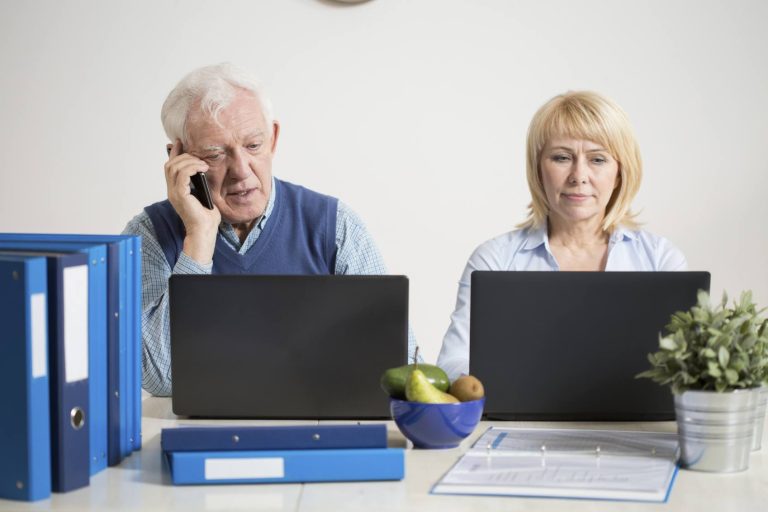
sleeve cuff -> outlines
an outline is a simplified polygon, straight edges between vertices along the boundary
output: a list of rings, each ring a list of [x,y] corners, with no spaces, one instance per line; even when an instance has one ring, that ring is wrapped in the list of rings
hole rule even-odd
[[[203,265],[194,260],[183,252],[182,251],[175,265],[173,271],[174,274],[185,274],[200,275],[211,274],[212,270],[212,262],[208,264]]]

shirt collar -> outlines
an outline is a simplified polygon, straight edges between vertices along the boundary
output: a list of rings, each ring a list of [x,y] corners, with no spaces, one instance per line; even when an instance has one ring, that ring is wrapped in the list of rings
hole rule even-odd
[[[271,190],[267,205],[264,213],[258,223],[259,226],[262,230],[267,220],[270,216],[273,210],[275,204],[276,198],[276,181],[273,175],[271,181]]]
[[[543,244],[548,246],[548,236],[546,223],[542,223],[542,225],[527,228],[527,235],[522,248],[525,250],[531,250],[535,249]]]
[[[611,234],[609,239],[609,243],[617,243],[621,241],[628,240],[637,240],[637,233],[621,225],[618,225]]]
[[[544,244],[548,248],[548,241],[547,224],[543,222],[540,226],[527,228],[527,235],[524,243],[522,247],[525,250],[533,250]],[[614,244],[626,240],[635,240],[637,237],[637,233],[619,224],[614,230],[609,237],[609,244]]]

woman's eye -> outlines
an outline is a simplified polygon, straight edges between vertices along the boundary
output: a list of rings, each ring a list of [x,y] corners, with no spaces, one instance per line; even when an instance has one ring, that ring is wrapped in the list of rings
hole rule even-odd
[[[597,164],[602,164],[606,163],[606,159],[602,157],[595,157],[597,158],[593,158],[592,161]]]
[[[567,155],[554,155],[552,158],[553,161],[558,162],[565,162],[570,160],[570,157]]]

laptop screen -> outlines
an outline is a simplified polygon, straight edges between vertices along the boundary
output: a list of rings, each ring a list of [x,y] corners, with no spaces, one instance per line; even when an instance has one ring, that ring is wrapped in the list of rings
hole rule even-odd
[[[647,379],[636,379],[635,375],[649,368],[647,354],[658,350],[658,340],[673,313],[695,305],[698,289],[709,290],[710,276],[708,272],[573,272],[477,271],[472,274],[470,328],[470,372],[484,383],[486,394],[485,414],[488,418],[526,420],[668,420],[674,418],[673,398],[669,390]]]
[[[389,416],[388,399],[378,384],[381,375],[387,368],[407,364],[408,282],[404,276],[354,276],[174,275],[169,279],[173,409],[176,415],[207,417],[282,418],[377,418]]]

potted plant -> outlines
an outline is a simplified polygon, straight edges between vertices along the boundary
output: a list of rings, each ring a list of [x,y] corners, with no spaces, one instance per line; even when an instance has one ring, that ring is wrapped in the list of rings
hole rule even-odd
[[[681,451],[681,462],[684,467],[704,471],[729,472],[747,469],[754,438],[758,447],[762,431],[763,418],[755,418],[761,398],[763,417],[765,412],[764,384],[768,376],[768,320],[764,320],[752,300],[751,291],[744,292],[732,308],[727,307],[727,295],[713,308],[708,293],[699,291],[697,304],[688,311],[674,313],[666,327],[666,336],[660,336],[659,351],[648,355],[652,368],[638,375],[671,387],[674,397]]]

